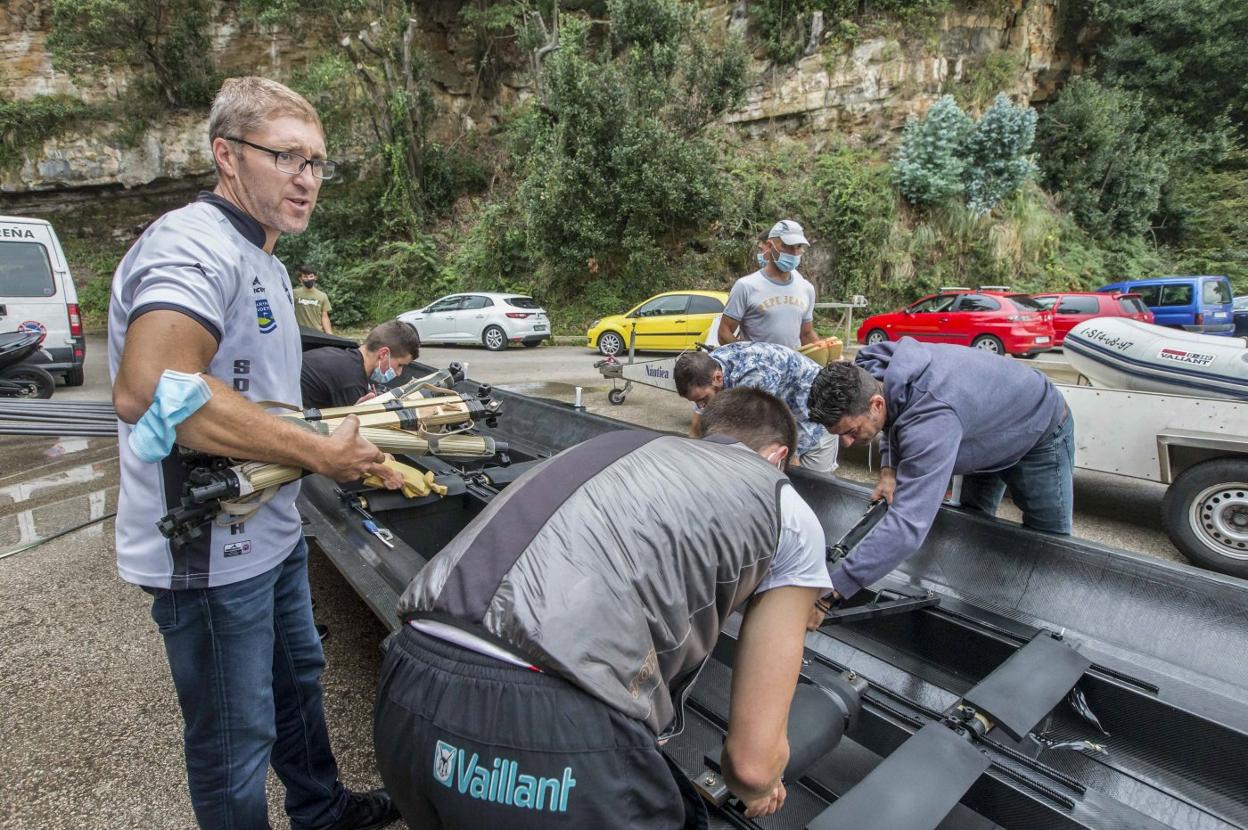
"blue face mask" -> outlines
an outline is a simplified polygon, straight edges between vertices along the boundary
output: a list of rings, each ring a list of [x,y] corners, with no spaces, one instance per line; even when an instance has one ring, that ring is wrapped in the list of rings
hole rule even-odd
[[[378,367],[373,370],[371,374],[371,378],[375,383],[387,385],[397,377],[397,373],[391,364],[384,372],[380,368],[380,360]],[[387,363],[390,363],[389,354],[386,358]]]
[[[800,265],[801,255],[796,255],[785,253],[779,253],[776,258],[775,265],[778,270],[785,273],[793,271]]]
[[[756,256],[757,262],[760,269],[764,268],[767,264],[767,259],[765,255],[759,252]]]
[[[132,450],[139,459],[147,463],[155,463],[169,455],[176,440],[176,426],[192,415],[209,400],[213,393],[200,375],[164,370],[154,393],[152,404],[130,431],[128,441]]]

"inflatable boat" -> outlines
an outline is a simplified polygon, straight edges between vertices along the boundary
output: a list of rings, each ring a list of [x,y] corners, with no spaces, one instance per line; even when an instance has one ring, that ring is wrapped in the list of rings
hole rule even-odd
[[[1069,364],[1096,386],[1136,391],[1243,400],[1248,400],[1248,348],[1244,339],[1203,335],[1149,324],[1126,318],[1107,317],[1090,319],[1074,327],[1067,335],[1064,348]]]
[[[1216,830],[1248,827],[1248,582],[1068,537],[1055,536],[943,507],[924,546],[896,572],[860,594],[807,637],[801,692],[790,721],[790,742],[805,764],[787,774],[788,800],[779,815],[760,821],[748,820],[729,798],[715,765],[722,745],[732,673],[735,622],[729,625],[687,702],[684,731],[663,749],[705,799],[716,828],[861,830],[1182,828]],[[309,536],[384,623],[397,628],[397,596],[429,559],[523,471],[575,443],[629,425],[554,402],[495,389],[503,410],[495,426],[480,425],[480,434],[510,445],[510,464],[489,460],[456,461],[426,456],[406,460],[435,474],[447,494],[410,499],[396,492],[364,491],[310,475],[298,502]],[[849,538],[869,507],[866,487],[796,469],[792,482],[820,518],[829,542]],[[454,391],[475,399],[480,385],[462,380]],[[802,732],[820,735],[816,745],[802,739]]]

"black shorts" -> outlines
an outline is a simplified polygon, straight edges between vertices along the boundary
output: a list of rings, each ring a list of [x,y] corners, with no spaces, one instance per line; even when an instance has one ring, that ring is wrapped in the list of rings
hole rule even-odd
[[[685,776],[669,766],[647,726],[618,712],[560,678],[507,664],[406,627],[392,639],[382,670],[374,721],[378,765],[383,782],[411,828],[465,830],[562,827],[674,829],[705,827],[706,815]]]

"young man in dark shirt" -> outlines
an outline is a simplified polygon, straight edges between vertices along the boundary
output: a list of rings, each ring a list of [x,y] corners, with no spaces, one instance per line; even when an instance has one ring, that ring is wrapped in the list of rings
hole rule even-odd
[[[323,347],[304,353],[301,374],[302,403],[305,408],[322,408],[352,405],[394,380],[410,362],[419,355],[419,338],[413,327],[397,319],[379,325],[369,332],[362,346],[355,348]]]

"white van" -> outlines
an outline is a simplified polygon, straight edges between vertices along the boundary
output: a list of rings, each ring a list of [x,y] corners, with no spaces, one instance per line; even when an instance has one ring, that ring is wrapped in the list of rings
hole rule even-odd
[[[63,376],[67,386],[80,386],[84,379],[85,341],[77,295],[61,245],[50,223],[40,219],[0,216],[0,333],[23,328],[42,331],[45,335],[42,346],[53,362],[41,364],[50,374]]]

